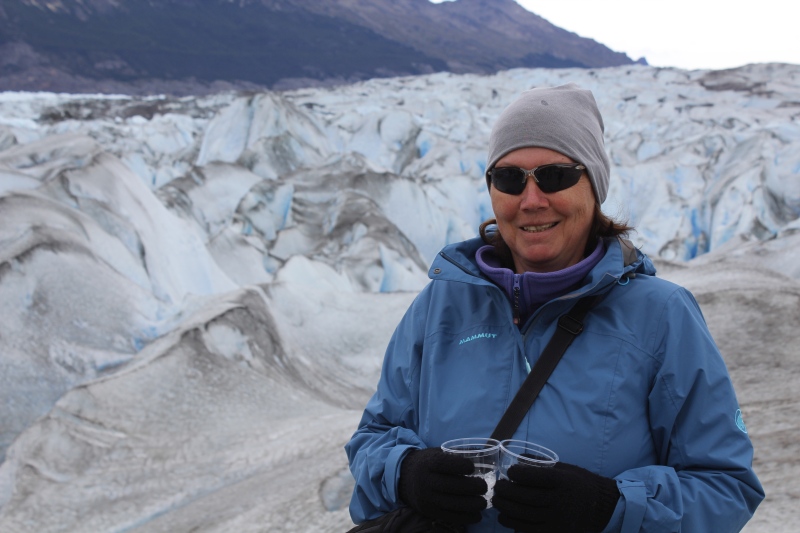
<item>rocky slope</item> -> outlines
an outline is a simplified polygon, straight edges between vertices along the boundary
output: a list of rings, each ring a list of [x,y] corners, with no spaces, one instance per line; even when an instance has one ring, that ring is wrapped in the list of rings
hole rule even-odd
[[[227,89],[253,90],[266,88],[281,89],[346,83],[370,78],[444,71],[487,74],[514,67],[606,67],[633,63],[626,55],[559,28],[509,0],[461,0],[432,5],[428,0],[401,0],[390,2],[375,0],[244,0],[236,3],[222,0],[155,0],[147,3],[128,0],[0,0],[0,90],[143,94],[205,94]]]

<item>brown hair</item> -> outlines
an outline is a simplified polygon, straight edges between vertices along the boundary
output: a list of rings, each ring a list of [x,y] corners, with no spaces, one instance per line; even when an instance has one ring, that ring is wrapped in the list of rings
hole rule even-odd
[[[590,229],[586,248],[583,255],[588,256],[594,251],[598,238],[626,237],[634,228],[623,222],[617,222],[603,213],[599,205],[595,203],[594,215]],[[511,251],[496,228],[496,219],[492,218],[485,221],[480,225],[479,232],[483,242],[495,246],[495,251],[504,266],[514,271],[514,264]],[[495,226],[490,230],[486,229]]]

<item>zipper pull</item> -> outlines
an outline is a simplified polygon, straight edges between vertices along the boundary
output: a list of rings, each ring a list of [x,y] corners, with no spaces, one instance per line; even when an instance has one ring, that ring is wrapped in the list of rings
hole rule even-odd
[[[519,303],[521,288],[520,290],[520,285],[521,275],[515,273],[514,277],[513,298],[513,322],[515,325],[519,325],[520,319],[520,301]]]

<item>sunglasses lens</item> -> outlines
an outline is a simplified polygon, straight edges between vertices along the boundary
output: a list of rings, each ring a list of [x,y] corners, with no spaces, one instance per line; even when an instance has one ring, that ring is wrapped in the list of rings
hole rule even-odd
[[[576,185],[586,167],[579,165],[573,165],[551,164],[536,168],[534,172],[539,189],[546,194],[560,191]],[[527,184],[526,173],[523,169],[515,167],[498,167],[490,171],[492,185],[501,192],[517,196],[523,192]]]
[[[537,169],[535,173],[538,182],[537,184],[542,192],[549,193],[560,191],[573,186],[579,181],[582,173],[582,168],[558,166],[554,165],[545,165]]]
[[[494,187],[501,192],[513,195],[519,195],[524,191],[526,184],[526,178],[523,170],[515,167],[503,167],[491,169],[491,180]]]

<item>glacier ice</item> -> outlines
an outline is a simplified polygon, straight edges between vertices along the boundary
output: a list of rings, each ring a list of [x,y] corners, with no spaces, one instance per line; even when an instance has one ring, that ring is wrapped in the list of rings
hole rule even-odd
[[[380,370],[382,352],[400,316],[426,282],[428,265],[442,245],[470,237],[491,213],[484,177],[487,139],[494,119],[517,93],[532,86],[573,81],[593,90],[604,117],[613,178],[604,210],[637,226],[633,241],[653,257],[661,273],[693,290],[729,363],[757,450],[756,467],[770,496],[745,531],[777,531],[798,517],[794,495],[800,490],[797,386],[800,294],[800,66],[750,65],[729,71],[688,71],[637,66],[602,69],[517,69],[487,76],[447,74],[376,80],[335,88],[249,94],[224,93],[192,98],[0,93],[0,406],[0,531],[29,532],[82,531],[344,531],[350,524],[346,506],[351,484],[342,447],[353,431]]]

